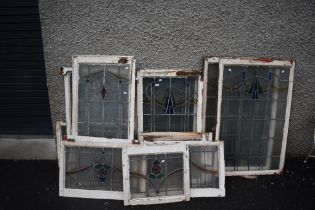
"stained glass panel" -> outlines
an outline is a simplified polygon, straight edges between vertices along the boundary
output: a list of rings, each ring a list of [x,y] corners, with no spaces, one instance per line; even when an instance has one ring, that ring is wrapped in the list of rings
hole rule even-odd
[[[225,144],[225,155],[226,167],[228,171],[268,170],[273,169],[278,169],[279,165],[284,124],[288,90],[290,67],[284,67],[252,66],[249,67],[243,66],[225,66],[223,74],[223,86],[221,110],[221,116],[220,139],[224,140]]]
[[[176,78],[158,77],[150,78],[143,78],[143,132],[183,132],[196,131],[196,127],[197,113],[198,91],[197,78],[193,77]]]
[[[189,146],[190,160],[189,159],[190,169],[190,188],[219,188],[219,169],[218,146]]]
[[[65,147],[65,153],[66,157],[65,162],[65,187],[73,189],[97,190],[112,191],[123,191],[123,187],[122,166],[122,150],[117,148],[100,148],[78,147]]]
[[[183,163],[183,153],[174,153],[172,154],[163,154],[141,155],[133,155],[129,157],[130,161],[130,187],[131,199],[139,198],[154,197],[166,196],[183,195],[184,193],[183,172],[184,168]]]
[[[129,96],[130,72],[130,65],[117,64],[79,64],[79,73],[78,102],[78,135],[84,136],[101,137],[111,138],[128,139],[128,118]]]

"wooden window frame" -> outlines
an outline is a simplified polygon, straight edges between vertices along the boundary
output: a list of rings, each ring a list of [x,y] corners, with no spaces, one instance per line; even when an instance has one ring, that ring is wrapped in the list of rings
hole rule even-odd
[[[225,196],[225,179],[223,142],[215,142],[203,140],[197,141],[176,141],[146,142],[142,145],[111,144],[101,141],[94,141],[90,142],[83,140],[72,141],[64,140],[64,136],[62,132],[62,127],[66,127],[66,123],[61,121],[57,121],[56,128],[57,149],[59,170],[59,195],[65,197],[74,197],[85,198],[102,199],[123,200],[125,205],[137,205],[158,204],[184,201],[188,201],[193,197],[221,197]],[[81,147],[104,148],[122,148],[123,184],[123,191],[109,191],[95,190],[73,189],[65,187],[65,147]],[[160,153],[183,153],[183,165],[184,169],[183,174],[184,194],[175,196],[152,197],[148,198],[131,199],[130,191],[129,160],[129,155],[157,154]],[[219,180],[219,188],[190,188],[189,146],[214,146],[218,147]]]
[[[219,142],[220,138],[221,111],[223,84],[223,73],[225,65],[234,66],[260,66],[283,67],[290,67],[289,82],[285,115],[285,120],[284,124],[280,160],[278,169],[274,170],[263,170],[241,171],[226,171],[227,176],[257,175],[264,175],[277,174],[281,174],[284,166],[288,132],[289,123],[292,97],[294,75],[295,61],[291,60],[275,60],[267,58],[242,57],[238,58],[220,57],[206,57],[204,64],[204,86],[203,97],[204,101],[203,106],[203,128],[205,128],[206,120],[207,87],[208,79],[208,64],[219,64],[218,92],[217,111],[217,115],[216,134],[214,140]]]
[[[203,129],[202,126],[202,107],[203,99],[202,95],[203,87],[202,75],[202,71],[192,70],[167,69],[166,69],[148,69],[144,70],[137,71],[137,107],[138,129],[138,137],[140,141],[148,140],[151,141],[166,141],[178,139],[187,140],[185,141],[194,139],[196,140],[201,138]],[[197,86],[198,84],[198,97],[196,123],[196,132],[143,132],[143,78],[157,77],[172,78],[179,78],[182,76],[192,76],[196,77],[196,74],[198,79]]]
[[[69,139],[73,139],[83,141],[96,141],[102,140],[103,142],[114,143],[123,143],[121,144],[131,143],[134,138],[134,134],[135,108],[135,60],[133,56],[117,56],[95,55],[89,55],[85,56],[73,56],[73,68],[64,68],[65,72],[63,74],[65,75],[64,79],[65,85],[65,93],[66,113],[66,117],[67,125],[72,125],[67,127],[67,135]],[[79,69],[79,64],[85,63],[88,64],[118,64],[122,62],[122,58],[124,63],[130,65],[130,80],[128,98],[129,102],[128,113],[128,139],[108,138],[104,137],[100,137],[82,136],[78,135],[78,124],[77,126],[78,118],[78,91]],[[70,83],[71,79],[69,73],[67,75],[67,71],[72,72],[72,104],[71,101],[71,85]]]
[[[221,141],[214,142],[208,141],[192,141],[187,143],[187,149],[189,150],[190,145],[191,146],[216,146],[218,149],[218,166],[219,184],[219,188],[190,188],[190,197],[224,197],[225,195],[225,174],[224,153],[224,143]]]
[[[96,141],[90,142],[83,140],[71,141],[63,140],[62,131],[62,127],[67,125],[63,122],[57,122],[56,132],[57,144],[57,149],[59,169],[59,196],[68,197],[88,198],[101,199],[124,200],[124,191],[113,191],[93,190],[77,189],[65,188],[65,164],[66,158],[65,151],[65,147],[82,147],[103,148],[122,148],[122,156],[123,154],[123,144],[115,144],[117,145],[111,144],[110,146],[102,141]]]
[[[189,192],[190,187],[189,176],[189,162],[188,158],[189,154],[184,144],[179,145],[168,145],[167,147],[163,146],[145,146],[147,145],[125,147],[123,154],[123,163],[126,165],[123,169],[124,183],[124,205],[140,205],[157,204],[175,202],[186,201],[190,201]],[[129,168],[130,170],[129,161],[129,156],[134,155],[140,155],[159,154],[167,153],[169,154],[174,153],[183,153],[183,182],[184,194],[182,195],[171,196],[151,197],[143,198],[131,199],[130,187],[130,183]]]

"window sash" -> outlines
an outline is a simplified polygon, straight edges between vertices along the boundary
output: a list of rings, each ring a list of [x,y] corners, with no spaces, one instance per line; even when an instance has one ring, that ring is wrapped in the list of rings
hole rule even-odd
[[[201,75],[203,73],[198,71],[192,70],[186,70],[158,69],[153,69],[151,70],[140,70],[137,75],[138,81],[137,92],[138,126],[138,130],[139,140],[143,141],[147,138],[154,141],[172,140],[175,137],[179,135],[185,140],[190,139],[200,139],[202,130],[202,116],[201,118],[202,110],[202,95],[203,83]],[[196,120],[192,123],[196,125],[196,130],[191,132],[145,132],[143,126],[144,115],[143,106],[143,78],[153,78],[155,77],[162,78],[176,78],[193,77],[197,78],[197,97],[198,101],[196,107]],[[185,134],[189,134],[186,137]]]
[[[134,121],[135,99],[135,59],[131,56],[74,56],[73,59],[72,84],[72,108],[71,106],[70,99],[71,95],[70,90],[70,78],[65,78],[65,81],[68,80],[65,84],[66,96],[66,112],[72,114],[72,118],[66,114],[67,118],[67,123],[72,125],[68,132],[70,132],[70,136],[68,133],[68,138],[82,140],[93,141],[97,141],[101,139],[105,142],[110,142],[127,143],[132,141],[134,137]],[[100,137],[84,136],[78,135],[78,95],[79,71],[79,64],[118,64],[122,59],[126,59],[124,64],[129,65],[130,77],[128,96],[129,105],[128,106],[128,138],[126,139],[112,138]]]
[[[226,166],[226,175],[230,176],[237,175],[249,175],[270,174],[279,173],[283,170],[287,140],[289,122],[291,105],[292,97],[293,84],[295,61],[287,61],[267,59],[255,58],[226,58],[214,57],[210,57],[205,59],[204,75],[205,81],[204,79],[205,86],[203,94],[204,103],[203,104],[203,128],[205,128],[206,120],[207,95],[208,75],[208,64],[218,64],[219,68],[218,88],[217,111],[217,119],[216,128],[215,141],[220,141],[221,118],[222,100],[224,69],[225,66],[258,66],[281,67],[290,67],[289,82],[287,96],[287,100],[285,113],[285,117],[283,129],[283,134],[279,165],[278,169],[274,170],[258,170],[236,171],[229,171],[230,169]]]
[[[56,129],[57,147],[58,160],[59,168],[59,195],[65,197],[76,197],[85,198],[104,199],[123,200],[124,195],[123,191],[113,191],[97,190],[77,189],[67,188],[65,184],[66,168],[65,169],[66,164],[66,160],[65,147],[80,147],[103,148],[123,148],[123,144],[115,144],[109,145],[101,141],[97,141],[89,142],[85,140],[77,140],[74,142],[62,140],[66,133],[62,133],[62,129],[66,124],[63,122],[58,121]]]

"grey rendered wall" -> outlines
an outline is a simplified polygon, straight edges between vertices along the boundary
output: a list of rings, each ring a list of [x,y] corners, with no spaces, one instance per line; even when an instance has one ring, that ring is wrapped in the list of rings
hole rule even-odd
[[[71,66],[71,55],[96,54],[123,55],[135,55],[137,60],[137,69],[144,68],[174,68],[203,69],[202,57],[207,55],[224,56],[258,56],[297,60],[295,81],[287,150],[289,154],[296,155],[305,153],[311,144],[314,125],[309,120],[314,119],[315,112],[314,57],[314,38],[312,34],[314,19],[312,12],[315,8],[311,0],[293,1],[295,0],[233,1],[203,0],[185,1],[139,0],[135,1],[129,0],[117,1],[111,0],[85,1],[87,0],[78,1],[72,0],[62,1],[39,0],[48,85],[53,122],[58,119],[65,119],[64,107],[63,78],[56,74],[57,66]]]

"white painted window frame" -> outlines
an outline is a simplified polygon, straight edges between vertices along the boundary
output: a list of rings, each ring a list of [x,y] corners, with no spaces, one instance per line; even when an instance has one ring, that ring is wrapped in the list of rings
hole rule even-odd
[[[219,184],[219,188],[190,188],[190,197],[224,197],[225,195],[225,172],[224,151],[224,143],[221,141],[214,142],[208,141],[192,141],[187,143],[187,148],[189,151],[189,146],[216,146],[218,149],[218,164]]]
[[[62,131],[62,127],[66,127],[66,123],[61,121],[57,121],[56,126],[57,149],[59,170],[59,195],[65,197],[73,197],[86,198],[101,199],[124,200],[124,205],[137,205],[158,204],[174,202],[189,201],[191,197],[221,197],[225,196],[225,179],[223,142],[215,142],[203,140],[199,141],[175,141],[147,142],[143,145],[131,145],[107,143],[102,141],[95,141],[91,142],[79,140],[73,141],[63,140]],[[93,190],[75,189],[65,188],[65,146],[75,147],[112,148],[122,148],[123,182],[123,191],[111,191]],[[184,181],[184,195],[173,196],[155,197],[135,199],[130,199],[129,155],[157,154],[160,153],[183,153]],[[219,176],[219,188],[190,188],[189,146],[217,146],[219,150],[218,152]],[[158,144],[165,144],[163,145],[156,145]]]
[[[137,72],[137,110],[138,126],[138,137],[140,141],[146,140],[146,138],[150,138],[153,141],[173,140],[177,138],[178,139],[180,135],[182,140],[187,140],[192,139],[196,139],[196,140],[201,138],[201,134],[203,130],[202,125],[202,106],[203,100],[202,93],[203,89],[202,72],[194,70],[169,69],[144,69],[146,70],[141,70]],[[184,76],[189,76],[190,73],[199,79],[197,83],[198,87],[198,96],[196,124],[196,132],[143,132],[143,78],[159,77],[170,78],[180,78],[182,72],[188,74]],[[194,74],[200,74],[197,76]]]
[[[65,76],[65,81],[66,115],[67,125],[72,125],[67,128],[67,135],[69,139],[73,139],[83,141],[97,141],[101,140],[104,142],[113,143],[111,142],[126,144],[131,143],[134,138],[135,104],[135,63],[136,61],[133,56],[118,56],[96,55],[84,55],[80,56],[73,56],[72,79],[72,108],[71,105],[70,80],[70,77],[67,73]],[[121,59],[127,59],[127,62],[125,64],[130,64],[130,76],[129,93],[128,122],[128,139],[121,139],[100,137],[82,136],[78,136],[78,124],[77,126],[78,118],[78,92],[79,70],[79,64],[85,63],[88,64],[118,64]]]
[[[294,75],[295,61],[291,60],[276,60],[260,58],[246,57],[242,58],[216,57],[209,57],[205,59],[204,68],[204,86],[205,86],[203,94],[204,103],[203,104],[203,128],[205,124],[207,96],[208,64],[219,64],[218,92],[217,113],[217,119],[215,141],[219,141],[220,137],[219,135],[220,131],[221,117],[222,92],[223,80],[223,73],[225,65],[234,66],[260,66],[283,67],[290,67],[289,82],[286,107],[285,118],[283,133],[282,145],[281,150],[279,167],[277,170],[239,171],[226,171],[226,176],[259,175],[281,174],[284,166],[288,132],[289,123],[291,106],[292,98],[293,85]]]
[[[124,191],[113,191],[93,190],[77,189],[65,188],[65,160],[66,162],[65,153],[65,147],[82,147],[105,148],[122,148],[122,156],[123,154],[123,149],[124,145],[119,143],[115,144],[109,144],[101,140],[97,141],[89,142],[84,140],[68,141],[62,139],[61,127],[66,125],[64,122],[58,122],[56,129],[57,147],[58,153],[59,175],[59,196],[68,197],[90,198],[101,199],[124,200]]]
[[[186,148],[186,144],[180,144],[178,145],[158,146],[149,146],[145,145],[133,146],[126,147],[123,151],[123,163],[126,165],[123,167],[124,187],[124,205],[138,205],[159,204],[184,201],[190,201],[190,192],[189,169],[189,152]],[[130,186],[130,179],[129,172],[130,168],[129,163],[129,156],[134,155],[162,154],[167,153],[169,154],[174,153],[183,153],[183,181],[184,193],[183,195],[169,196],[151,197],[143,198],[131,199]]]

